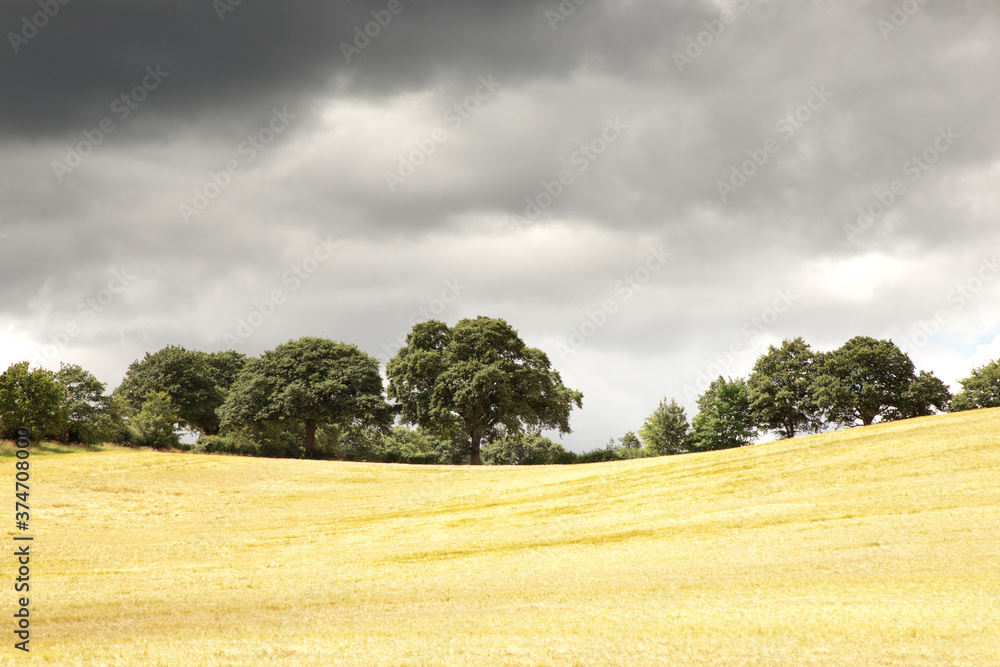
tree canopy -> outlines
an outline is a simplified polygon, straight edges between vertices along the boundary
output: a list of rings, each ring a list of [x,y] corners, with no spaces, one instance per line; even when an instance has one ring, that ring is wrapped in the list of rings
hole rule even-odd
[[[869,425],[880,419],[885,421],[919,415],[927,412],[933,402],[939,400],[939,388],[929,375],[911,389],[911,385],[917,378],[912,360],[891,341],[859,336],[848,341],[840,348],[820,356],[819,371],[811,388],[816,402],[829,423],[851,426],[859,422],[864,425]]]
[[[963,389],[954,398],[951,405],[953,411],[1000,407],[1000,360],[995,360],[987,364],[973,369],[970,376],[960,381]]]
[[[179,414],[167,393],[162,391],[150,390],[144,400],[141,409],[129,421],[130,438],[133,444],[158,449],[167,449],[179,446],[180,441],[175,427],[179,421]]]
[[[61,364],[54,378],[64,387],[65,399],[66,426],[65,441],[70,443],[97,444],[113,438],[117,429],[112,411],[111,398],[105,395],[106,385],[98,380],[93,374],[78,365]]]
[[[181,424],[210,436],[217,433],[221,424],[216,410],[222,405],[224,393],[215,379],[225,374],[209,363],[205,353],[187,350],[178,346],[167,346],[153,354],[147,353],[143,359],[134,361],[129,367],[123,381],[115,392],[123,397],[132,410],[138,412],[150,391],[165,392],[176,409]]]
[[[690,428],[685,409],[673,399],[668,404],[664,398],[656,409],[645,421],[640,430],[640,434],[642,441],[649,450],[655,454],[663,455],[685,453],[692,447],[692,440]]]
[[[944,382],[932,374],[921,370],[918,375],[913,378],[902,398],[901,407],[891,411],[887,418],[888,421],[925,416],[948,410],[952,397],[950,390]]]
[[[746,382],[743,378],[731,379],[724,379],[720,376],[709,385],[708,389],[698,398],[699,412],[695,417],[692,426],[694,445],[697,450],[716,450],[740,447],[752,444],[758,434],[758,429],[750,407]]]
[[[66,422],[65,399],[65,391],[53,372],[43,369],[30,370],[30,362],[22,361],[11,365],[0,377],[0,434],[6,439],[15,439],[18,427],[25,426],[30,429],[35,439],[40,440],[44,438],[59,439],[63,434]]]
[[[758,358],[747,381],[747,390],[751,408],[760,427],[765,430],[776,431],[784,438],[794,438],[797,433],[810,429],[818,428],[820,422],[817,408],[813,400],[811,389],[817,375],[816,355],[802,338],[784,341],[779,349],[770,345],[767,353]]]
[[[258,358],[248,360],[234,382],[219,412],[223,426],[230,426],[290,420],[301,422],[305,429],[305,453],[310,456],[314,447],[316,428],[320,425],[370,427],[385,432],[391,427],[393,409],[385,402],[378,362],[355,346],[315,337],[305,337],[281,345]]]
[[[451,330],[443,322],[432,320],[416,324],[407,338],[407,343],[386,366],[389,382],[388,396],[400,404],[402,420],[445,438],[460,437],[469,441],[471,463],[481,464],[480,445],[514,434],[556,428],[562,433],[570,433],[569,414],[573,406],[582,407],[582,393],[563,386],[559,373],[552,369],[547,355],[540,350],[528,347],[505,320],[482,317],[461,320]]]

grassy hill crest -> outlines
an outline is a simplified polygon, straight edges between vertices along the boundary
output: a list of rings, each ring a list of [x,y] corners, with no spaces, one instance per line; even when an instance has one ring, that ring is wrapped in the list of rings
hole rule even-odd
[[[117,449],[33,457],[33,520],[39,556],[32,573],[34,656],[60,664],[520,664],[979,665],[1000,663],[1000,569],[996,565],[1000,520],[1000,410],[981,410],[905,421],[717,452],[576,466],[471,468],[243,458]]]

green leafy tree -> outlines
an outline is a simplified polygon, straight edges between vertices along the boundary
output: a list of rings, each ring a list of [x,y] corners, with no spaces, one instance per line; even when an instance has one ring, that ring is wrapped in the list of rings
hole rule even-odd
[[[751,445],[759,433],[750,406],[746,381],[742,378],[725,380],[721,376],[710,384],[708,388],[698,399],[699,412],[694,418],[692,426],[694,448],[700,450],[718,450]]]
[[[891,410],[885,419],[888,421],[925,416],[947,411],[953,396],[945,383],[931,373],[921,371],[909,385],[898,408]]]
[[[914,408],[908,390],[916,377],[913,362],[892,341],[860,336],[851,339],[840,348],[822,355],[817,375],[811,389],[817,405],[829,423],[850,426],[858,424],[870,425],[877,419],[887,420],[913,414]]]
[[[645,421],[640,431],[640,436],[647,449],[654,454],[661,455],[677,454],[690,451],[692,445],[690,425],[684,408],[673,399],[668,404],[664,397],[659,404],[657,408]]]
[[[301,423],[304,429],[304,448],[307,458],[313,455],[317,427],[324,425],[375,429],[385,432],[391,427],[393,411],[384,400],[382,382],[377,361],[354,346],[321,338],[305,337],[279,346],[256,359],[249,359],[230,390],[220,412],[223,426],[290,421]]]
[[[29,362],[25,361],[11,365],[0,377],[0,434],[6,439],[15,439],[17,427],[25,426],[31,430],[33,439],[61,439],[66,430],[65,391],[53,372],[43,369],[30,370]]]
[[[995,360],[987,364],[973,369],[969,377],[961,380],[962,390],[954,398],[950,406],[952,412],[968,410],[1000,407],[1000,360]]]
[[[642,449],[643,445],[639,437],[634,432],[630,431],[624,434],[620,439],[621,448],[624,450],[637,450]]]
[[[540,350],[528,347],[504,320],[482,317],[463,319],[451,330],[443,322],[432,320],[416,324],[407,338],[407,343],[387,365],[390,397],[399,403],[403,421],[420,427],[445,439],[459,438],[468,442],[471,464],[481,464],[481,446],[498,439],[527,431],[535,432],[551,428],[569,434],[569,414],[573,406],[582,407],[582,394],[564,386],[558,373],[552,369],[547,355]]]
[[[235,382],[247,361],[247,355],[231,350],[208,353],[201,353],[207,365],[207,375],[223,393],[228,391]]]
[[[812,397],[812,386],[817,374],[816,355],[802,338],[784,341],[779,349],[770,345],[767,353],[758,358],[747,381],[748,396],[753,414],[759,426],[764,430],[778,432],[782,438],[794,438],[797,433],[809,430],[818,430],[822,424],[819,411]]]
[[[200,431],[207,435],[217,434],[221,424],[216,410],[222,405],[224,394],[215,378],[223,373],[210,365],[205,353],[187,350],[177,346],[168,346],[152,354],[147,353],[143,359],[134,361],[129,367],[122,383],[115,391],[123,396],[132,409],[139,410],[149,391],[153,390],[167,393],[178,412],[181,425]]]
[[[540,465],[560,463],[565,459],[567,453],[561,444],[555,442],[548,438],[536,433],[522,433],[499,439],[489,443],[483,448],[483,458],[487,464],[496,465]]]
[[[179,447],[180,442],[177,433],[177,426],[179,419],[179,413],[166,392],[150,390],[138,413],[129,422],[130,432],[132,441],[134,445],[159,449],[167,449]]]
[[[120,433],[123,425],[113,408],[110,397],[105,395],[106,385],[98,380],[93,374],[78,365],[61,364],[56,379],[65,390],[65,410],[67,417],[65,440],[71,443],[79,443],[89,445],[115,440]]]

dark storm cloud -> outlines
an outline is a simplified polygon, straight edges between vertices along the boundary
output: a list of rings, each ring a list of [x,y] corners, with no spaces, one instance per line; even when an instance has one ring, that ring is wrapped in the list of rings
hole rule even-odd
[[[222,128],[278,102],[302,107],[333,92],[378,96],[422,88],[437,79],[462,81],[468,72],[493,71],[512,78],[559,75],[578,66],[586,53],[608,68],[618,61],[635,59],[635,38],[655,39],[652,28],[639,29],[637,12],[616,12],[596,2],[580,8],[571,18],[581,29],[558,25],[555,31],[546,16],[558,3],[533,0],[490,2],[400,0],[362,3],[197,1],[181,0],[74,2],[16,0],[0,6],[0,27],[6,37],[0,61],[0,93],[4,98],[0,130],[24,137],[52,136],[86,127],[108,114],[109,104],[142,83],[149,66],[170,74],[156,95],[155,114],[167,126],[217,122]],[[358,35],[367,28],[377,36]]]
[[[724,372],[742,374],[767,344],[800,335],[828,350],[855,334],[905,335],[948,303],[947,296],[997,248],[1000,105],[1000,2],[974,0],[945,3],[917,0],[615,0],[291,2],[257,0],[9,0],[0,6],[0,256],[21,269],[4,274],[0,291],[0,356],[8,362],[31,356],[75,324],[82,332],[45,362],[90,360],[115,385],[130,360],[168,344],[221,350],[237,328],[279,288],[287,299],[236,348],[254,354],[304,334],[350,341],[383,358],[452,280],[468,286],[439,316],[449,322],[479,315],[504,317],[545,350],[588,396],[582,428],[600,443],[636,427],[663,394],[687,397],[686,388],[735,343],[745,351]],[[968,307],[950,310],[949,339],[991,340],[993,282]],[[641,267],[650,244],[674,253],[634,297],[626,301],[615,285]],[[346,244],[295,290],[283,277],[328,236]],[[616,299],[616,313],[567,358],[556,350],[607,302]],[[947,352],[944,334],[920,352],[959,378],[968,354]],[[250,159],[243,143],[268,127],[277,110],[294,118]],[[753,324],[791,287],[795,303],[762,332]],[[93,321],[83,319],[78,306],[112,295]],[[120,294],[108,292],[114,270],[134,277]],[[458,103],[471,113],[455,124],[442,115]],[[859,209],[873,212],[872,222],[855,235]],[[497,88],[473,100],[485,77]],[[105,118],[114,124],[113,136],[96,133]],[[121,95],[146,97],[134,110]]]

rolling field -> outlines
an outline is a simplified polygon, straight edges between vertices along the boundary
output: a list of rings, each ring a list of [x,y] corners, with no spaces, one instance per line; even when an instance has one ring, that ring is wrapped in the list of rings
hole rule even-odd
[[[576,466],[459,468],[257,459],[123,450],[32,456],[32,650],[29,658],[8,644],[0,653],[4,664],[105,665],[487,665],[999,665],[1000,648],[1000,409],[920,419],[714,453]],[[0,465],[13,477],[9,443]],[[13,580],[14,560],[8,557],[4,576]],[[8,583],[5,610],[17,599]]]

